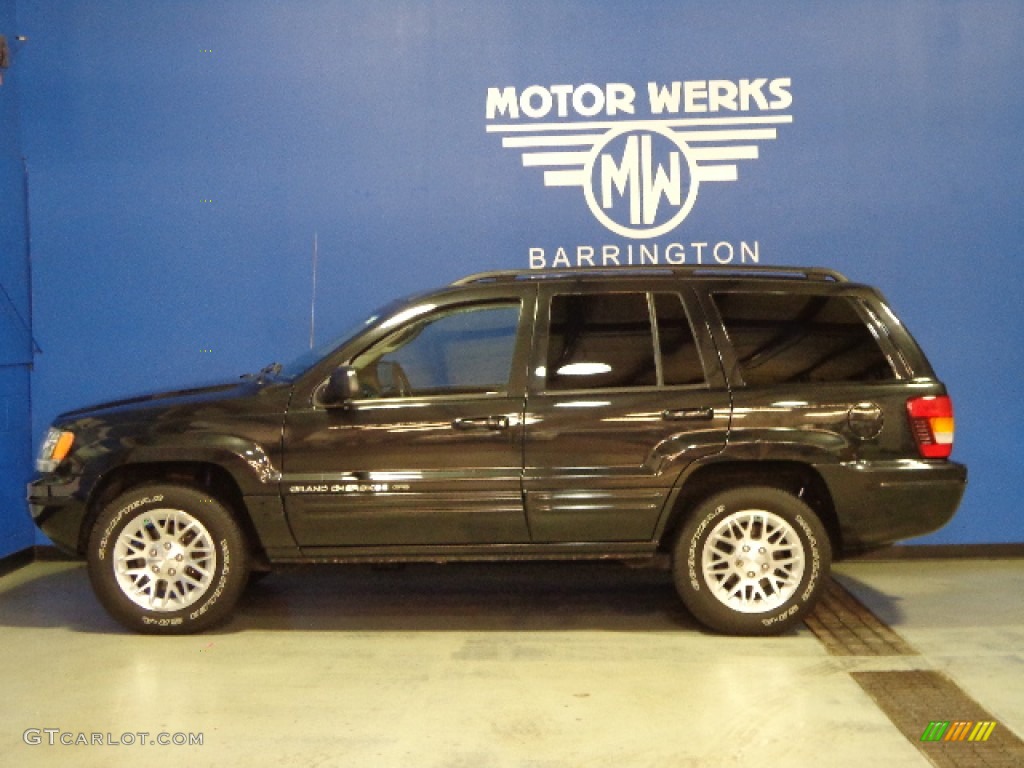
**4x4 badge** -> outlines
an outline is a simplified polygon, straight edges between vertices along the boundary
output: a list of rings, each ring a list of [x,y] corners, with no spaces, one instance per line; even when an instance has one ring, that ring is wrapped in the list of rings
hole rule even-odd
[[[487,125],[487,132],[503,134],[502,147],[522,151],[523,166],[543,169],[545,187],[581,187],[588,206],[595,218],[611,231],[630,239],[656,238],[677,228],[693,209],[701,182],[726,182],[738,180],[738,161],[758,159],[760,142],[777,139],[777,125],[791,123],[792,115],[766,115],[746,117],[688,118],[592,122],[575,122]]]

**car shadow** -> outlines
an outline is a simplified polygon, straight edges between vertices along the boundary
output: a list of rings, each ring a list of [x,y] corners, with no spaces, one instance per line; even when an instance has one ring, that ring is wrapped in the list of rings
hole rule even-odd
[[[623,631],[702,630],[680,603],[667,572],[634,570],[612,563],[414,564],[385,569],[354,566],[300,568],[271,574],[248,589],[229,628],[309,628],[354,631],[485,631],[598,629]]]
[[[297,566],[268,574],[249,585],[228,623],[210,632],[215,634],[274,629],[359,632],[444,632],[561,631],[584,630],[706,633],[680,603],[668,572],[650,569],[632,569],[617,563],[580,562],[574,563],[504,563],[414,564],[385,568],[365,566]],[[78,632],[117,633],[125,631],[107,614],[92,593],[84,563],[51,564],[6,589],[0,580],[0,627],[63,627]]]

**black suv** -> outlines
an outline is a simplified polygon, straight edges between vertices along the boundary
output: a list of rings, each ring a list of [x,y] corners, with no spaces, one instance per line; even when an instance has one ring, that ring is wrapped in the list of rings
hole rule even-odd
[[[283,564],[596,558],[671,563],[676,587],[688,609],[708,627],[728,633],[767,634],[784,630],[804,618],[822,589],[834,553],[847,554],[932,531],[950,520],[966,487],[966,467],[948,460],[953,442],[953,405],[924,355],[878,291],[823,268],[654,268],[483,273],[381,309],[357,332],[293,362],[219,386],[136,397],[61,415],[46,435],[28,493],[32,517],[55,544],[86,557],[94,591],[111,614],[133,630],[162,633],[198,632],[227,617],[251,575]]]

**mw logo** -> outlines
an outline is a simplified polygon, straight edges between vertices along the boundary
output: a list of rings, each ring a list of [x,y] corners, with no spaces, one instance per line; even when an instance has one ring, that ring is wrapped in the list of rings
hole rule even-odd
[[[696,175],[687,145],[669,130],[627,130],[609,132],[604,143],[596,146],[586,164],[583,172],[589,183],[583,188],[588,206],[595,217],[609,229],[627,237],[643,236],[654,237],[674,229],[687,215],[692,207],[697,192]]]

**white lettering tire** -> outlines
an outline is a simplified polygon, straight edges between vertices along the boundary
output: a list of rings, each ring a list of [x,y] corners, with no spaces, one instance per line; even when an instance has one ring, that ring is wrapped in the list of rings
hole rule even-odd
[[[812,610],[823,589],[832,562],[828,535],[818,518],[803,501],[777,488],[750,486],[719,492],[697,505],[678,533],[673,552],[673,573],[676,589],[687,608],[702,624],[722,633],[741,635],[765,635],[781,633],[797,624]]]
[[[154,634],[183,634],[203,631],[228,618],[248,580],[248,559],[244,536],[227,509],[218,500],[195,488],[175,485],[148,485],[132,489],[109,503],[99,515],[90,536],[87,554],[89,576],[98,599],[113,617],[133,631]]]

